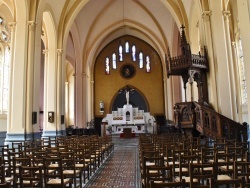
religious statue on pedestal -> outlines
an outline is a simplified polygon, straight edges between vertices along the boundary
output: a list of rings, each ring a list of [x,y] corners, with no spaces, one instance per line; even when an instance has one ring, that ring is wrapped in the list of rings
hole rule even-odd
[[[126,97],[127,105],[129,105],[129,91],[126,90]]]

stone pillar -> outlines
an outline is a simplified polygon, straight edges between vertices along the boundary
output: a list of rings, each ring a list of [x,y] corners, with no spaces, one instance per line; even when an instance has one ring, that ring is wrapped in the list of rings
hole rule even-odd
[[[74,80],[75,88],[75,108],[75,126],[79,127],[77,128],[82,128],[83,126],[82,115],[83,117],[83,109],[84,103],[78,101],[83,101],[83,77],[81,71],[81,67],[79,71],[76,67],[75,72]]]
[[[88,113],[88,121],[91,121],[94,116],[94,82],[92,79],[91,84],[91,93],[90,94],[92,95],[87,98],[90,99],[91,103],[90,104],[91,113]],[[98,105],[99,107],[99,104]]]
[[[58,90],[57,83],[57,76],[58,78],[57,71],[57,60],[55,56],[55,49],[50,49],[48,50],[44,50],[45,57],[44,68],[44,119],[43,132],[42,137],[53,137],[57,135],[58,129],[57,122],[58,124],[57,107],[57,88]],[[49,113],[54,117],[49,119]]]
[[[212,105],[215,110],[218,111],[218,99],[216,81],[216,77],[215,66],[213,48],[212,34],[211,27],[210,18],[212,14],[212,12],[210,11],[205,11],[202,13],[203,25],[204,23],[205,42],[205,46],[207,47],[208,57],[209,66],[209,70],[213,70],[208,72],[208,83],[207,83],[209,90],[208,95],[209,101],[207,101],[208,103]]]
[[[232,113],[232,119],[236,121],[237,121],[237,114],[236,97],[235,81],[234,72],[232,50],[231,44],[232,44],[230,36],[229,20],[229,16],[231,15],[229,11],[222,11],[222,14],[224,18],[224,25],[226,41],[227,50],[228,64],[228,65],[230,76],[229,75],[230,80],[230,84],[231,92],[230,90],[231,95]]]
[[[235,84],[235,91],[241,91],[240,82],[241,84],[240,78],[238,66],[238,59],[236,43],[234,42],[232,42],[232,52],[233,60],[234,64],[233,62],[233,67],[232,67],[235,80],[236,83],[239,83],[237,84]],[[236,95],[235,98],[237,107],[236,105],[237,110],[238,109],[236,113],[237,117],[236,116],[236,121],[241,122],[243,122],[242,111],[241,99],[241,95]]]
[[[83,87],[82,94],[82,115],[81,119],[82,127],[85,128],[87,127],[87,122],[86,124],[88,117],[88,111],[87,107],[86,103],[87,105],[87,99],[86,101],[87,95],[87,83],[88,77],[86,73],[82,73],[82,89]]]
[[[43,106],[43,124],[41,128],[43,129],[43,136],[44,134],[48,130],[47,123],[47,118],[48,120],[47,113],[47,102],[45,102],[49,99],[47,99],[48,95],[46,94],[48,90],[47,89],[47,85],[46,87],[48,72],[47,73],[46,69],[48,62],[48,51],[46,48],[44,51],[43,49],[44,59],[44,93],[43,98],[44,96],[43,103],[44,101]]]
[[[210,69],[211,71],[209,72],[215,72],[216,78],[217,87],[217,91],[219,106],[218,112],[227,117],[231,119],[233,119],[232,105],[231,86],[230,79],[229,60],[227,51],[227,47],[226,40],[227,40],[225,32],[225,26],[223,17],[222,12],[223,9],[221,1],[211,1],[210,3],[210,7],[213,11],[213,13],[211,17],[211,22],[213,37],[213,50],[215,55],[214,57],[215,65],[214,69]]]
[[[27,85],[26,90],[26,121],[25,125],[26,127],[25,129],[26,139],[31,140],[29,139],[33,139],[33,127],[32,122],[33,102],[33,96],[34,72],[34,59],[35,39],[35,33],[36,23],[33,21],[29,21],[28,24],[29,28],[28,39],[28,44],[27,63],[27,68],[26,81]]]
[[[62,56],[63,50],[61,49],[57,49],[57,84],[57,98],[56,96],[57,112],[56,117],[57,135],[61,135],[63,134],[62,131],[61,121],[62,109],[62,103],[65,102],[62,98]]]
[[[165,104],[165,115],[167,119],[172,119],[172,118],[169,113],[171,111],[172,111],[171,107],[174,107],[170,104],[172,103],[169,101],[171,96],[170,94],[170,90],[167,89],[171,87],[168,87],[168,84],[171,84],[172,78],[171,76],[168,80],[166,77],[163,79],[164,92],[165,94],[164,93],[165,100],[164,98]],[[171,90],[172,92],[172,87]]]
[[[67,82],[65,82],[65,108],[66,106],[65,110],[65,125],[69,126],[69,124],[66,120],[69,119],[69,83]]]
[[[10,71],[9,80],[9,91],[8,96],[9,94],[8,107],[7,124],[7,133],[11,125],[12,116],[13,114],[9,112],[12,112],[13,103],[12,99],[13,85],[12,86],[13,78],[13,62],[14,56],[13,52],[15,40],[15,32],[16,22],[11,22],[9,23],[10,33],[11,42],[10,45],[10,62],[9,73]]]

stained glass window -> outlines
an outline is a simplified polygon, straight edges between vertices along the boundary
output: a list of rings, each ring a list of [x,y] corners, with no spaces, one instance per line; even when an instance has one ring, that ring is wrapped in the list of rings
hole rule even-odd
[[[246,104],[248,103],[247,94],[246,79],[245,73],[244,62],[243,53],[242,46],[242,42],[240,38],[238,42],[239,47],[238,45],[239,53],[239,66],[240,74],[241,86],[242,100],[242,104]]]
[[[128,40],[125,44],[125,53],[129,53],[129,43]]]
[[[149,56],[146,56],[146,71],[147,73],[151,72],[150,58]]]
[[[122,45],[119,45],[119,61],[123,61],[123,49]]]
[[[6,47],[5,52],[5,56],[3,66],[3,73],[4,71],[3,78],[3,99],[2,97],[3,103],[2,105],[3,111],[7,111],[8,107],[8,99],[9,83],[9,72],[10,56],[10,51],[9,47]]]
[[[150,57],[148,54],[145,58],[145,53],[142,51],[137,52],[137,49],[135,44],[130,47],[130,45],[129,41],[126,41],[123,45],[121,41],[120,40],[119,44],[115,50],[116,51],[112,53],[111,58],[107,57],[106,58],[104,62],[105,62],[105,74],[108,75],[109,75],[111,70],[109,69],[115,70],[124,65],[121,64],[116,62],[123,62],[125,58],[126,62],[124,63],[129,63],[129,61],[137,62],[140,69],[146,67],[146,72],[149,73],[151,72],[151,66]],[[130,55],[131,59],[127,60]],[[118,50],[118,54],[117,52]]]
[[[0,19],[0,29],[1,33],[0,37],[0,41],[2,45],[2,46],[6,46],[0,50],[0,113],[7,113],[8,107],[9,88],[9,84],[10,70],[9,71],[10,63],[10,54],[9,41],[10,43],[9,33],[7,25],[5,21],[1,16]]]
[[[116,58],[116,54],[114,52],[112,55],[112,68],[115,69],[117,68]]]
[[[139,68],[143,68],[143,62],[144,64],[143,59],[143,53],[141,51],[139,54]]]
[[[105,71],[105,73],[109,75],[110,73],[110,62],[108,57],[106,57]]]
[[[134,44],[132,47],[132,61],[136,61],[136,46]]]

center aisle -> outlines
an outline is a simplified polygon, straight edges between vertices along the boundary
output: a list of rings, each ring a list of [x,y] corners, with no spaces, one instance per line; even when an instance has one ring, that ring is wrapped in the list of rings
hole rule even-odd
[[[132,138],[127,138],[127,139],[116,137],[112,138],[114,145],[114,152],[110,156],[87,183],[83,188],[98,188],[102,187],[111,188],[117,188],[121,187],[126,188],[141,188],[140,175],[139,157],[138,146],[138,137]]]

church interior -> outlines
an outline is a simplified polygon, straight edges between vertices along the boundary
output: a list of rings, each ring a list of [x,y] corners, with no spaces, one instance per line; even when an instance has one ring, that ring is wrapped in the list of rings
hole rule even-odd
[[[0,0],[0,142],[1,154],[0,158],[1,170],[0,187],[140,187],[144,188],[173,187],[216,187],[220,185],[240,187],[250,187],[249,123],[250,115],[248,101],[250,95],[250,55],[249,51],[250,37],[250,0],[58,0]]]

